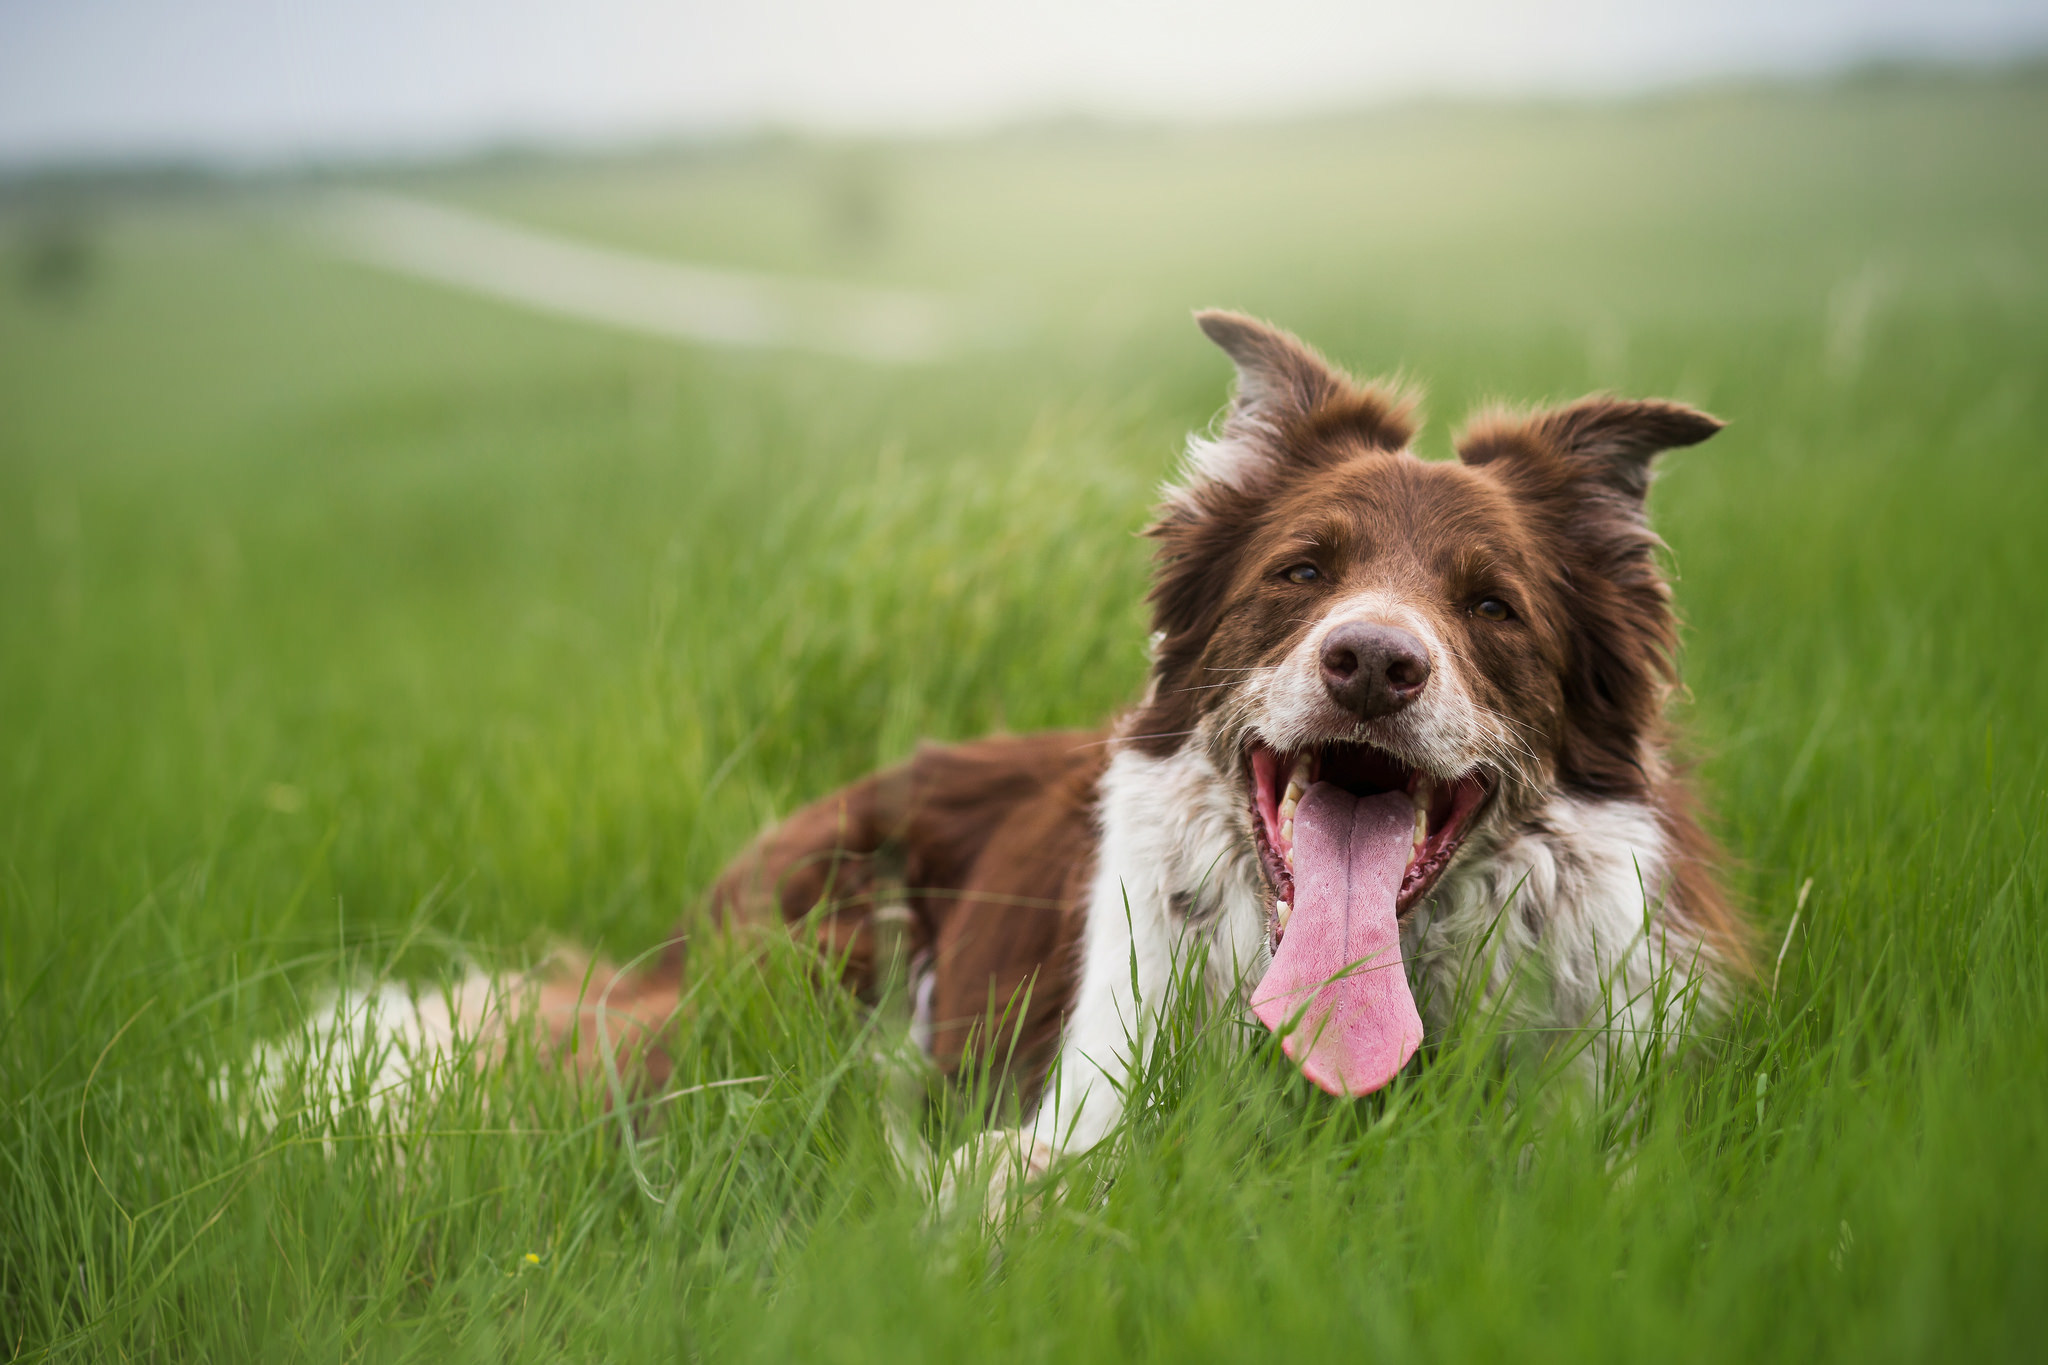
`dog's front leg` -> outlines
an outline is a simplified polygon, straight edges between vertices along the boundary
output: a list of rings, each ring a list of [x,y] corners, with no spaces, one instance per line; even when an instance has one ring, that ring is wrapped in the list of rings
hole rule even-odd
[[[1135,888],[1110,868],[1095,878],[1084,934],[1082,969],[1074,1002],[1064,1022],[1058,1056],[1035,1116],[1020,1129],[991,1132],[956,1155],[941,1186],[941,1203],[955,1203],[960,1185],[976,1170],[988,1179],[986,1210],[992,1218],[1001,1214],[1011,1184],[1044,1175],[1060,1157],[1087,1151],[1112,1133],[1122,1115],[1130,1076],[1149,1050],[1158,1017],[1173,979],[1174,924],[1163,889],[1150,884]]]

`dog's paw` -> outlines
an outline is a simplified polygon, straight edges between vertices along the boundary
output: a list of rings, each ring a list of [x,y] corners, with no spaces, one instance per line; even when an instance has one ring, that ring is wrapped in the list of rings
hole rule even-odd
[[[978,1196],[982,1220],[989,1225],[999,1225],[1009,1213],[1013,1194],[1033,1185],[1049,1173],[1058,1154],[1049,1144],[1021,1130],[1004,1130],[985,1133],[954,1151],[941,1178],[935,1201],[937,1212],[946,1217]],[[1036,1211],[1035,1199],[1022,1205],[1018,1211],[1027,1217]]]

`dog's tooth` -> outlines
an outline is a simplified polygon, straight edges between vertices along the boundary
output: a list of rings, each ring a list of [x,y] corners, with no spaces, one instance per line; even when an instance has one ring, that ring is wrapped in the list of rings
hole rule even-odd
[[[1285,900],[1276,900],[1275,906],[1277,926],[1284,931],[1291,916],[1291,903]]]
[[[1292,820],[1298,806],[1298,799],[1290,790],[1290,795],[1279,804],[1278,811],[1279,819],[1284,823]]]
[[[1303,753],[1295,758],[1289,777],[1290,787],[1297,787],[1303,791],[1311,784],[1312,762],[1310,755]]]
[[[1429,808],[1433,802],[1433,780],[1425,775],[1420,778],[1414,796],[1414,821],[1413,846],[1419,849],[1426,843],[1428,835]]]
[[[1283,804],[1291,805],[1298,802],[1301,797],[1305,792],[1305,788],[1301,782],[1291,777],[1283,794]]]
[[[1283,842],[1291,852],[1294,832],[1294,823],[1291,817],[1282,822],[1280,834]]]

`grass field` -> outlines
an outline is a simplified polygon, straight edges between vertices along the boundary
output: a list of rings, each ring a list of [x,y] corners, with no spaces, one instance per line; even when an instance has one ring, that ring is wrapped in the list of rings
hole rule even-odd
[[[1710,94],[1610,107],[1415,108],[1314,125],[1176,133],[1050,128],[967,142],[837,149],[791,142],[583,163],[505,161],[363,179],[653,255],[955,291],[1012,341],[932,368],[688,349],[530,315],[324,257],[295,230],[289,184],[107,199],[70,283],[25,273],[37,207],[8,200],[0,350],[0,1356],[22,1359],[1487,1359],[2038,1359],[2048,1293],[2048,81],[2018,77]],[[1586,1122],[1541,1124],[1493,1083],[1484,1048],[1450,1049],[1382,1100],[1340,1106],[1261,1048],[1243,1057],[1190,1027],[1142,1081],[1152,1102],[1048,1211],[996,1248],[974,1226],[934,1226],[886,1157],[887,1079],[863,1020],[787,954],[709,969],[677,1085],[706,1085],[639,1126],[522,1061],[408,1111],[361,1106],[238,1130],[209,1092],[215,1074],[342,977],[529,959],[559,935],[626,957],[660,940],[731,852],[766,820],[926,738],[1093,721],[1131,698],[1143,675],[1145,512],[1182,436],[1220,405],[1228,370],[1186,316],[1219,303],[1271,315],[1360,371],[1404,370],[1429,388],[1428,455],[1473,404],[1613,390],[1684,397],[1731,420],[1723,437],[1671,460],[1654,501],[1688,623],[1686,724],[1761,943],[1766,977],[1684,1066],[1618,1082]]]

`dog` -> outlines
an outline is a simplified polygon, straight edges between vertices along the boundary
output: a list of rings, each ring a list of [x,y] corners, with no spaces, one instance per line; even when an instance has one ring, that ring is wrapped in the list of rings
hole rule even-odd
[[[1579,1078],[1673,1041],[1663,1017],[1678,997],[1694,1015],[1723,1008],[1750,965],[1747,930],[1717,880],[1718,857],[1669,746],[1677,626],[1644,504],[1656,455],[1708,439],[1722,423],[1682,404],[1594,397],[1548,411],[1482,414],[1456,439],[1456,460],[1418,459],[1411,401],[1394,387],[1355,381],[1290,334],[1243,315],[1205,311],[1196,321],[1236,366],[1236,391],[1214,431],[1194,437],[1153,523],[1152,665],[1141,699],[1102,728],[938,745],[807,806],[761,836],[710,889],[712,917],[727,926],[776,926],[815,941],[852,990],[872,999],[902,962],[918,1046],[947,1078],[999,1055],[1027,1118],[984,1139],[1029,1175],[1102,1141],[1119,1124],[1123,1083],[1179,989],[1271,1029],[1307,1081],[1339,1097],[1385,1088],[1474,989],[1524,1037],[1555,1041]],[[678,948],[645,975],[561,972],[527,1001],[578,1066],[593,1067],[591,997],[606,993],[612,1026],[657,1086],[669,1071],[659,1034],[688,970]],[[476,1025],[489,984],[478,979],[437,1008],[433,1029]]]

